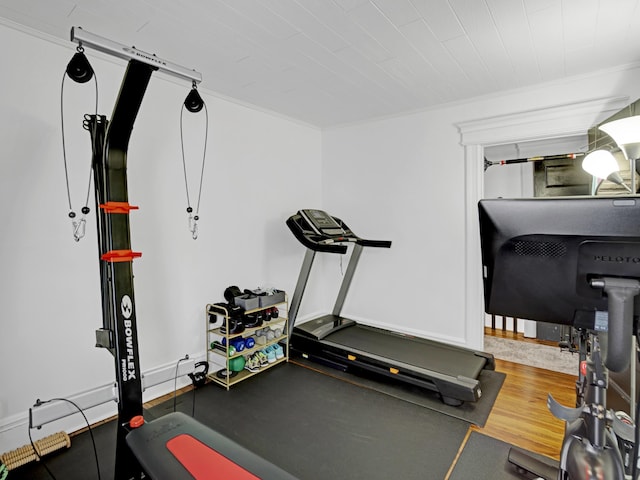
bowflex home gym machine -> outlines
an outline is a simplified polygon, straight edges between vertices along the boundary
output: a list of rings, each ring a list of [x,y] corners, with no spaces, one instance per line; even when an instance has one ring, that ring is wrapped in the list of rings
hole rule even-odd
[[[368,240],[356,236],[342,220],[319,210],[301,210],[286,221],[292,233],[307,249],[292,300],[289,315],[290,344],[291,352],[344,371],[367,371],[438,392],[443,402],[449,405],[459,405],[466,401],[475,402],[481,397],[481,386],[478,378],[483,369],[494,369],[493,355],[359,324],[341,315],[342,308],[364,247],[390,248],[391,241]],[[295,322],[316,253],[346,254],[349,244],[353,244],[353,250],[332,313],[310,320],[296,327]]]
[[[149,422],[143,421],[142,381],[139,363],[136,310],[134,299],[132,261],[142,255],[131,250],[129,212],[138,208],[128,205],[127,151],[134,123],[153,71],[158,70],[193,82],[193,88],[186,101],[202,100],[194,89],[201,80],[200,74],[128,46],[122,45],[74,27],[71,31],[71,40],[79,43],[78,54],[82,54],[82,45],[128,60],[128,65],[110,122],[103,116],[87,115],[84,126],[91,133],[96,207],[98,212],[98,239],[102,301],[103,327],[96,332],[97,346],[107,349],[114,356],[118,397],[118,410],[115,464],[115,480],[150,478],[155,480],[212,479],[214,474],[225,478],[282,480],[295,478],[276,466],[220,434],[181,413],[172,413]],[[85,59],[74,63],[74,68],[85,79],[94,73]]]

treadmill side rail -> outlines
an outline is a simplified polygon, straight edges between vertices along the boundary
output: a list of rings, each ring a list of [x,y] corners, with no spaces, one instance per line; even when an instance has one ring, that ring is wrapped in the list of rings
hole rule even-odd
[[[383,357],[379,357],[369,352],[360,351],[353,349],[340,354],[334,352],[334,356],[359,368],[379,373],[418,386],[424,387],[439,392],[446,404],[459,405],[465,402],[475,402],[479,400],[482,394],[479,380],[460,375],[453,376],[421,368],[414,365],[409,365]],[[332,346],[330,341],[325,342],[325,346]],[[335,345],[337,350],[342,350],[341,345]]]
[[[478,351],[474,351],[475,355],[480,357],[485,358],[486,362],[484,368],[486,370],[495,370],[495,358],[493,354],[486,352]]]
[[[295,329],[299,334],[311,337],[315,340],[322,340],[326,337],[342,329],[355,325],[355,321],[343,317],[332,315],[325,315],[325,316],[305,322],[305,323],[295,327]]]
[[[296,327],[291,338],[290,352],[297,355],[342,371],[354,373],[368,372],[400,382],[440,393],[443,403],[450,405],[458,406],[465,402],[477,402],[482,394],[480,381],[461,374],[450,375],[412,365],[356,349],[332,342],[330,337],[321,341],[315,340],[312,336],[304,334],[300,331],[300,327]],[[429,348],[417,341],[417,348]],[[406,339],[411,344],[415,343],[410,339]]]

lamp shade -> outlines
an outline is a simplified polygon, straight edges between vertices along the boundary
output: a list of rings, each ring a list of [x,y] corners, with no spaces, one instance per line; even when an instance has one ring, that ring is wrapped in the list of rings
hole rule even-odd
[[[604,150],[597,150],[586,155],[582,162],[582,166],[583,170],[597,178],[606,179],[613,173],[619,171],[619,166],[611,152]]]
[[[611,137],[623,151],[628,160],[633,160],[640,157],[640,116],[637,115],[610,122],[599,127],[603,131]]]

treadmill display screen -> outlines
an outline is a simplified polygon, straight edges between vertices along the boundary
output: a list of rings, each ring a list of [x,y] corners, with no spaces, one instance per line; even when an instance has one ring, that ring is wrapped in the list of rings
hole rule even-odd
[[[309,222],[311,227],[319,234],[330,235],[339,235],[344,233],[344,231],[340,225],[336,221],[336,220],[327,213],[321,210],[307,209],[300,212],[303,217]]]

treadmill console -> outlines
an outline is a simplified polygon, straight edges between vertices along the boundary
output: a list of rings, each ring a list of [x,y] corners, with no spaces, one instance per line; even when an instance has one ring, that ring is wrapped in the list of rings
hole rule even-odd
[[[324,211],[316,209],[302,209],[290,217],[286,223],[296,238],[306,247],[315,251],[344,254],[347,250],[347,244],[354,243],[362,246],[390,248],[391,241],[366,240],[359,237],[351,231],[349,227],[340,219],[332,216]]]
[[[299,214],[307,221],[309,226],[313,229],[316,234],[321,235],[344,235],[345,231],[337,221],[327,213],[321,210],[309,209],[299,210]]]

